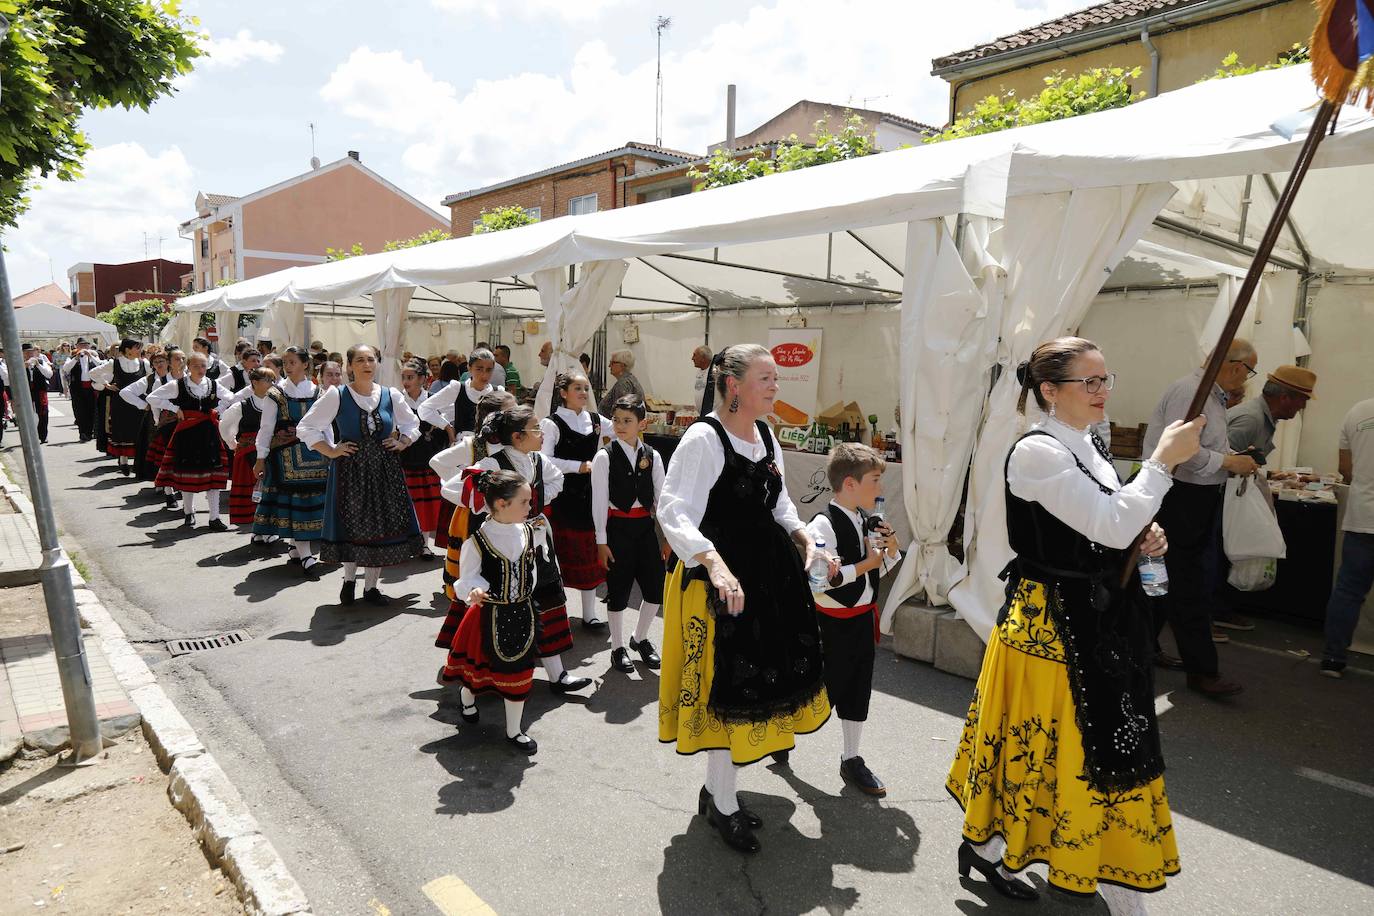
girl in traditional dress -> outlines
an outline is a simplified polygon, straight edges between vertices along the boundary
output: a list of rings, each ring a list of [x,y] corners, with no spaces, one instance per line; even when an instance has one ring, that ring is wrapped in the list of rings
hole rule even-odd
[[[490,381],[495,365],[494,353],[485,348],[478,348],[470,354],[468,363],[470,376],[466,381],[452,382],[432,395],[421,407],[420,418],[438,429],[447,431],[449,444],[454,444],[459,433],[476,430],[476,407],[482,396],[494,389]]]
[[[299,348],[289,347],[281,354],[285,376],[275,391],[270,391],[262,407],[262,428],[270,431],[266,454],[259,448],[253,475],[261,482],[260,500],[253,516],[253,538],[267,542],[278,538],[291,540],[287,562],[299,565],[307,578],[318,579],[318,545],[323,533],[325,494],[329,468],[329,460],[299,440],[296,426],[316,401],[318,390],[307,374],[307,354]],[[326,430],[326,440],[333,442],[331,428]]]
[[[92,368],[89,375],[99,389],[104,403],[102,424],[105,431],[105,453],[118,459],[120,474],[131,476],[143,417],[139,410],[118,395],[127,386],[147,376],[150,370],[149,362],[142,358],[142,343],[126,337],[120,343],[117,357],[103,362]]]
[[[961,877],[976,869],[1004,896],[1033,900],[1037,892],[1012,875],[1035,862],[1049,863],[1049,886],[1079,896],[1101,891],[1113,914],[1144,913],[1142,891],[1159,890],[1180,867],[1165,788],[1152,678],[1153,628],[1136,573],[1122,590],[1118,578],[1133,540],[1148,526],[1141,553],[1155,558],[1167,552],[1164,532],[1151,522],[1172,482],[1171,469],[1197,452],[1203,419],[1169,425],[1157,448],[1130,483],[1120,484],[1104,445],[1090,427],[1102,420],[1113,379],[1097,346],[1081,338],[1062,338],[1043,344],[1017,369],[1022,414],[1029,394],[1048,415],[1013,446],[1005,465],[1008,537],[1015,556],[1006,569],[1007,599],[988,644],[970,709],[946,786],[965,811],[957,864]]]
[[[549,417],[540,422],[544,433],[542,452],[564,475],[563,490],[551,501],[555,551],[565,586],[580,591],[582,626],[586,629],[604,629],[607,623],[597,616],[596,588],[605,582],[605,571],[598,554],[592,508],[591,467],[596,452],[616,435],[611,419],[586,410],[592,388],[584,373],[573,371],[557,375],[555,399],[562,402]]]
[[[220,519],[220,495],[228,479],[228,458],[220,439],[217,426],[218,410],[232,403],[235,396],[221,384],[205,376],[208,361],[204,354],[194,352],[187,360],[187,371],[184,377],[168,382],[149,393],[146,399],[150,407],[174,413],[177,421],[169,439],[155,482],[155,486],[169,486],[182,494],[185,527],[195,527],[194,494],[205,492],[209,514],[209,527],[216,531],[227,531],[227,525]]]
[[[462,434],[453,445],[436,454],[429,462],[430,469],[441,479],[441,494],[445,504],[453,508],[448,529],[443,578],[443,593],[450,602],[450,609],[435,641],[436,648],[448,650],[467,606],[458,601],[452,585],[460,575],[460,554],[462,543],[469,535],[471,510],[463,503],[461,471],[488,456],[489,444],[480,436],[472,432]],[[492,391],[484,395],[478,406],[477,421],[479,430],[491,413],[516,407],[516,398],[506,391]]]
[[[540,619],[534,600],[538,543],[541,537],[530,520],[531,487],[516,471],[470,469],[465,472],[484,501],[488,516],[482,527],[462,544],[461,574],[455,585],[468,609],[455,637],[449,664],[441,674],[441,683],[454,679],[462,684],[460,716],[467,723],[479,722],[476,694],[495,691],[504,699],[506,739],[524,754],[535,754],[538,744],[522,730],[523,706],[532,684]]]
[[[89,375],[95,397],[94,439],[97,451],[102,454],[108,454],[109,432],[109,416],[110,402],[114,394],[114,388],[111,380],[101,381],[93,375]],[[122,353],[121,347],[128,339],[118,344],[109,346],[102,355],[101,364],[108,364],[121,357]]]
[[[429,466],[429,459],[447,444],[447,438],[430,424],[422,419],[419,424],[419,439],[400,455],[407,486],[413,505],[420,530],[427,541],[437,541],[443,499],[441,493],[442,481]],[[418,414],[420,407],[429,396],[423,385],[426,370],[423,361],[413,360],[403,366],[401,373],[402,392],[409,407]],[[427,559],[439,557],[423,545],[417,556]]]
[[[157,489],[156,481],[167,446],[176,425],[176,413],[152,407],[147,401],[147,395],[158,388],[185,375],[186,363],[184,351],[173,345],[166,349],[167,364],[166,375],[158,375],[156,371],[146,379],[132,384],[121,392],[121,397],[128,401],[142,405],[148,426],[148,445],[143,479],[152,481]],[[177,510],[179,500],[176,489],[164,485],[161,489],[165,497],[164,509]]]
[[[740,806],[736,794],[736,768],[793,748],[795,736],[820,729],[831,712],[824,689],[818,626],[805,570],[814,558],[814,545],[785,489],[781,448],[763,419],[772,409],[778,389],[776,366],[767,348],[750,344],[731,346],[713,359],[714,391],[708,386],[704,418],[688,428],[670,461],[658,505],[658,520],[679,561],[664,586],[664,637],[660,686],[660,741],[676,744],[679,755],[707,751],[706,783],[699,793],[698,807],[729,846],[743,852],[757,852],[759,817]],[[713,392],[727,408],[719,413],[710,410]]]
[[[346,360],[351,379],[348,385],[325,390],[298,424],[298,435],[306,444],[331,460],[327,482],[321,560],[343,564],[344,579],[339,602],[349,606],[355,601],[357,570],[361,566],[364,572],[364,601],[382,607],[391,601],[377,588],[381,567],[400,564],[412,557],[423,544],[398,455],[419,437],[418,420],[399,390],[376,385],[377,353],[371,346],[359,344],[348,349]],[[328,441],[327,430],[336,430],[336,444]]]
[[[491,453],[475,463],[479,470],[515,470],[531,487],[530,518],[538,535],[534,601],[541,617],[536,649],[545,668],[553,693],[564,694],[582,689],[592,683],[588,677],[573,677],[566,671],[560,654],[572,648],[573,642],[566,610],[566,598],[545,513],[547,504],[561,492],[564,480],[562,473],[540,453],[542,430],[530,406],[517,406],[507,410],[494,412],[483,422],[482,435],[492,447]],[[485,517],[486,507],[479,491],[465,483],[459,498],[471,511],[468,534],[479,529]]]
[[[152,370],[148,375],[134,381],[122,388],[119,393],[120,400],[137,410],[140,420],[138,438],[136,443],[133,466],[134,474],[140,480],[152,481],[156,476],[158,464],[150,458],[150,448],[154,437],[155,423],[145,400],[147,393],[169,381],[169,360],[167,352],[155,347],[149,350],[149,358]],[[156,461],[160,461],[162,448],[159,448]],[[165,441],[161,444],[165,449]]]
[[[260,479],[256,471],[257,462],[268,455],[273,428],[262,423],[269,397],[278,378],[274,370],[261,366],[248,372],[251,395],[240,399],[221,413],[219,427],[222,440],[232,451],[229,498],[230,525],[252,526],[257,505],[254,495]],[[267,535],[252,534],[252,543],[268,543]]]

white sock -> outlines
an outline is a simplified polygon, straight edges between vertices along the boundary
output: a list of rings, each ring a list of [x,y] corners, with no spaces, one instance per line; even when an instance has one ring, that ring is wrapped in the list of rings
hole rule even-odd
[[[1002,859],[1007,847],[1004,839],[1000,836],[995,836],[984,844],[972,846],[978,855],[987,861],[998,865],[1001,876],[1008,879],[1012,879],[1016,876],[1002,864]]]
[[[174,488],[169,486],[163,487],[164,495],[169,496],[173,496],[177,493]]]
[[[582,617],[584,621],[590,621],[598,618],[596,610],[597,602],[597,598],[595,590],[581,590]]]
[[[725,749],[713,749],[707,751],[707,786],[717,810],[728,816],[739,810],[739,806],[736,793],[737,773],[730,756],[730,751]]]
[[[303,560],[305,558],[313,555],[313,542],[299,539],[293,539],[291,543],[291,550],[295,551],[296,555]]]
[[[508,738],[514,738],[522,733],[522,721],[524,702],[507,699],[504,702],[506,725],[506,733]]]
[[[565,672],[564,666],[561,660],[561,656],[556,655],[543,658],[541,660],[551,683],[557,683]]]
[[[216,520],[220,517],[220,501],[221,491],[211,490],[206,492],[207,501],[209,512],[209,518],[211,521]]]
[[[1141,892],[1128,888],[1099,882],[1098,887],[1099,892],[1107,904],[1109,912],[1113,916],[1148,916],[1145,901],[1145,895]]]
[[[194,493],[190,492],[182,492],[183,511],[185,515],[194,515]]]
[[[470,707],[476,704],[476,700],[475,696],[469,688],[464,686],[460,690],[460,700],[463,707]]]
[[[624,611],[608,611],[608,616],[610,633],[613,650],[616,649],[624,648],[623,623]]]
[[[344,580],[349,581],[356,580],[357,576],[357,563],[345,562],[342,564]]]
[[[365,590],[377,588],[380,574],[380,568],[376,567],[364,567],[364,584]]]
[[[842,719],[840,721],[842,731],[843,745],[842,760],[847,760],[859,756],[858,749],[864,722]]]
[[[644,602],[641,605],[639,617],[633,635],[635,642],[643,642],[647,637],[651,626],[658,613],[660,605]]]

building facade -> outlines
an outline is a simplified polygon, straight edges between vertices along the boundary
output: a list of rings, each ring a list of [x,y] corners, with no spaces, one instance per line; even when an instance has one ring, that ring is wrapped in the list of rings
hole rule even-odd
[[[359,243],[368,252],[380,251],[387,242],[412,238],[432,230],[448,231],[448,221],[441,215],[363,165],[357,152],[246,196],[239,197],[201,192],[196,199],[197,216],[181,225],[178,233],[193,244],[193,287],[198,291],[209,289],[226,280],[243,280],[288,268],[324,262],[327,248],[346,250]]]
[[[176,294],[183,291],[182,278],[190,272],[192,264],[164,259],[150,259],[120,264],[99,264],[86,262],[73,265],[68,271],[71,307],[77,312],[92,317],[110,310],[122,301],[117,297],[129,291],[143,291],[167,294]]]
[[[1044,78],[1059,70],[1072,74],[1099,67],[1141,68],[1141,77],[1134,87],[1153,95],[1188,86],[1213,73],[1229,53],[1236,52],[1242,64],[1271,64],[1295,45],[1308,43],[1317,17],[1309,0],[1112,0],[932,61],[932,73],[950,83],[949,118],[951,122],[983,98],[1013,92],[1022,99],[1042,90]]]

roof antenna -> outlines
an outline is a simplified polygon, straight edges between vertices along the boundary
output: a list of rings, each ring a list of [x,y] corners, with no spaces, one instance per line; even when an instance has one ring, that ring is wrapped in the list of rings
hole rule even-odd
[[[662,138],[663,132],[663,84],[661,62],[661,45],[663,33],[671,28],[672,22],[671,17],[660,16],[656,18],[657,48],[657,81],[656,92],[655,145],[661,147],[663,142]]]
[[[310,163],[312,170],[320,169],[321,164],[319,159],[316,154],[315,141],[315,125],[310,121],[309,127],[311,138],[311,156]]]

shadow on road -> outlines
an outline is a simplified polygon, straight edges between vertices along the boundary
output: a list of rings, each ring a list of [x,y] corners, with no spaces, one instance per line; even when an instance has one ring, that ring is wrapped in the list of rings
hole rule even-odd
[[[287,631],[273,634],[267,639],[310,642],[318,647],[340,645],[347,637],[370,629],[403,614],[417,614],[421,616],[434,616],[430,609],[413,603],[419,598],[418,592],[400,596],[392,596],[389,606],[377,607],[363,602],[360,597],[354,605],[328,604],[316,607],[307,631]],[[274,568],[263,572],[276,572]]]

